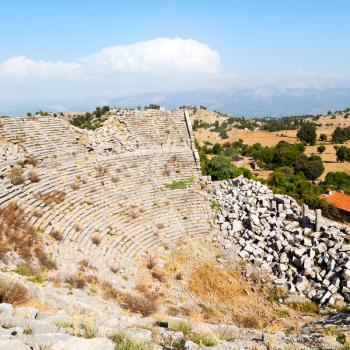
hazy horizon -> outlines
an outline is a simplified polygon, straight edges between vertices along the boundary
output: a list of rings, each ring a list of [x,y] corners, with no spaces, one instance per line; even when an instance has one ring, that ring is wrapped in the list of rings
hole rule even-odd
[[[159,1],[120,3],[108,0],[87,2],[80,0],[72,2],[65,0],[53,3],[37,0],[27,2],[18,0],[2,4],[1,38],[0,67],[0,114],[22,113],[47,106],[53,110],[68,110],[77,106],[88,110],[93,105],[150,95],[149,103],[153,103],[160,94],[166,106],[173,106],[175,99],[168,96],[183,94],[185,101],[192,98],[200,104],[219,105],[226,112],[251,116],[256,114],[286,115],[345,108],[349,97],[350,79],[349,65],[350,49],[347,44],[350,32],[347,22],[350,3],[344,0],[322,2],[314,0],[306,2],[268,0],[263,2],[255,0],[236,2],[224,0],[219,3],[198,1],[166,3]],[[302,106],[281,106],[283,100],[300,102]],[[321,91],[333,91],[328,100]],[[241,91],[245,91],[248,100],[244,103]],[[234,106],[235,98],[239,103]]]

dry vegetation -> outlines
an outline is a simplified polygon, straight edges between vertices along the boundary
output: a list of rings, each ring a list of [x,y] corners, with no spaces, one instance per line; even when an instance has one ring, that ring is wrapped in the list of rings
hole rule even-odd
[[[0,280],[0,303],[4,303],[17,304],[15,305],[21,304],[28,300],[29,296],[28,291],[23,285],[17,282],[12,281],[8,279],[1,277]]]
[[[113,299],[119,301],[123,307],[133,313],[137,313],[143,316],[149,316],[154,313],[158,310],[158,304],[159,294],[143,289],[139,291],[144,295],[131,294],[120,291],[115,288],[108,282],[104,282],[102,285],[103,293],[104,297],[108,299]]]
[[[10,180],[13,185],[18,185],[24,182],[25,181],[22,169],[14,168],[8,173],[8,176]]]
[[[62,234],[59,230],[55,229],[51,231],[50,236],[57,241],[61,241],[63,239],[63,235]]]
[[[100,234],[98,233],[97,233],[93,235],[91,239],[94,244],[98,246],[101,243],[102,239]]]
[[[35,228],[27,222],[23,209],[20,208],[16,202],[12,202],[0,209],[0,230],[2,233],[0,236],[0,258],[4,256],[7,252],[14,251],[18,253],[25,261],[31,262],[34,257],[44,266],[48,268],[55,268],[55,264],[46,254],[43,250],[41,239],[39,234]]]
[[[31,170],[28,174],[28,179],[33,183],[38,182],[40,181],[40,177],[39,176],[35,170]]]
[[[86,277],[82,274],[71,274],[73,275],[69,275],[65,278],[65,282],[69,284],[74,288],[79,289],[81,289],[85,287],[87,283]]]
[[[27,165],[33,165],[31,166],[35,167],[37,166],[39,162],[36,158],[32,156],[29,156],[27,157],[23,160],[18,163],[23,167]]]
[[[241,276],[240,272],[232,268],[233,269],[228,268],[224,269],[218,267],[213,264],[205,264],[200,266],[192,272],[189,282],[189,290],[193,292],[202,299],[208,299],[212,298],[213,301],[220,302],[225,302],[236,299],[244,292],[244,285],[236,282],[241,280]]]
[[[70,187],[74,190],[78,190],[80,187],[80,183],[78,181],[76,181],[72,183],[71,182]]]
[[[143,316],[149,316],[157,311],[158,307],[157,302],[158,298],[156,294],[149,294],[146,296],[141,296],[129,294],[125,294],[122,298],[122,304],[125,308],[134,313],[138,313],[142,315]]]
[[[113,183],[117,183],[121,180],[120,179],[118,176],[114,175],[112,176],[110,177],[112,178],[110,178]]]
[[[309,306],[295,305],[289,305],[286,301],[280,304],[286,297],[286,291],[275,288],[261,273],[252,273],[249,282],[245,276],[246,265],[239,261],[232,261],[232,257],[226,259],[221,249],[213,247],[212,242],[200,240],[193,240],[179,245],[177,250],[173,251],[162,250],[156,255],[140,261],[139,274],[137,278],[135,291],[142,294],[146,291],[155,291],[161,299],[161,308],[157,313],[188,318],[189,320],[216,323],[234,324],[241,327],[250,328],[259,328],[264,327],[276,329],[281,329],[302,321],[300,314],[311,314],[306,312]],[[158,258],[167,262],[164,268],[157,267]]]
[[[39,200],[40,200],[47,205],[59,204],[60,203],[64,201],[66,195],[67,194],[63,191],[56,190],[46,194],[40,193],[35,195],[34,197]]]
[[[98,176],[103,176],[107,174],[107,168],[101,164],[97,164],[95,168],[96,172]]]

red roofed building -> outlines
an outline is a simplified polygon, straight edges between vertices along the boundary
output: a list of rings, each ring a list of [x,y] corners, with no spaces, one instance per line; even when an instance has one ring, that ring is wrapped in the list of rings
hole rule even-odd
[[[339,209],[342,210],[347,213],[350,213],[350,195],[345,194],[343,193],[330,191],[326,194],[321,195],[321,198],[324,198],[327,202],[332,204]]]

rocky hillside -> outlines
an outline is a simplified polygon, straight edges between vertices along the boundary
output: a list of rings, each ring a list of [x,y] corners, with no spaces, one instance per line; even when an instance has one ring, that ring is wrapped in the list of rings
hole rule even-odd
[[[350,291],[349,230],[297,205],[291,198],[275,194],[259,183],[242,178],[216,183],[201,175],[191,125],[186,111],[114,111],[95,130],[78,128],[57,117],[39,116],[0,120],[0,229],[0,349],[108,350],[195,349],[336,349],[347,344],[349,336],[347,306]],[[92,121],[85,119],[79,121],[86,125]],[[203,115],[211,113],[201,109]]]

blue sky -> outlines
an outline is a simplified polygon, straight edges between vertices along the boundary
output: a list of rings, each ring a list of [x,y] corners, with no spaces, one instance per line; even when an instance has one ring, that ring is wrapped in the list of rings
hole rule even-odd
[[[348,22],[350,13],[350,1],[344,0],[241,0],[143,1],[74,0],[46,1],[5,0],[1,2],[0,27],[0,92],[4,98],[16,99],[17,94],[25,98],[34,99],[39,96],[48,98],[74,96],[119,94],[161,89],[182,89],[206,86],[221,87],[238,84],[258,84],[263,81],[274,82],[315,81],[333,85],[350,79],[350,27]],[[155,52],[161,51],[165,54],[161,57],[148,56],[151,49]],[[180,56],[172,61],[169,57],[170,52],[175,52]],[[158,37],[164,41],[155,41]]]

